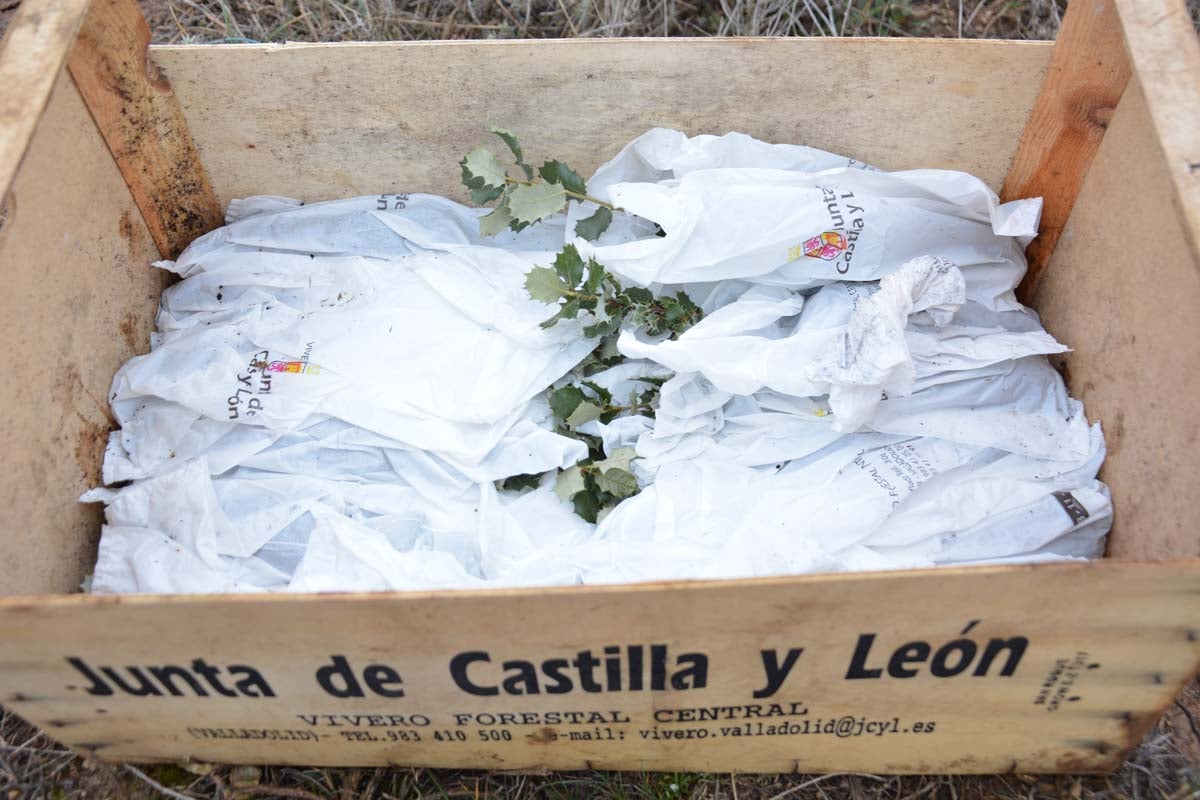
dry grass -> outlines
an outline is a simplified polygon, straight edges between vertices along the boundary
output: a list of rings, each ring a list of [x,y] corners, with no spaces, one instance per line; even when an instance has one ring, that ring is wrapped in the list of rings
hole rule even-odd
[[[157,42],[179,43],[445,39],[452,38],[542,38],[640,36],[915,36],[1028,39],[1053,39],[1067,2],[1060,0],[142,0]],[[1194,20],[1200,29],[1200,0],[1187,0]]]
[[[1053,39],[1066,0],[722,0],[377,0],[143,0],[157,41],[178,43],[441,39],[450,38],[540,38],[629,36],[945,36]]]
[[[589,772],[528,775],[438,770],[219,767],[193,772],[174,766],[111,766],[78,757],[0,707],[0,799],[151,798],[242,800],[253,798],[297,798],[301,800],[407,800],[411,798],[503,797],[515,800],[593,798],[629,800],[842,800],[966,800],[1064,798],[1079,800],[1200,800],[1200,690],[1193,686],[1115,775],[1104,777],[1043,777],[1016,775],[978,777],[835,775],[750,776]],[[623,0],[142,0],[156,42],[183,43],[641,36],[926,36],[1037,39],[1054,38],[1066,0]],[[1187,0],[1194,20],[1200,29],[1200,0]],[[0,7],[0,30],[17,3]]]

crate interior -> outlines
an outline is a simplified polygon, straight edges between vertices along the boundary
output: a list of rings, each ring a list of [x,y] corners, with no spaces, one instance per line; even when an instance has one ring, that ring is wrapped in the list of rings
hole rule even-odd
[[[585,41],[572,42],[153,47],[150,59],[171,81],[220,201],[259,193],[317,199],[421,190],[461,197],[457,161],[496,125],[517,131],[535,157],[558,156],[587,174],[634,136],[653,126],[676,127],[690,134],[741,131],[766,140],[813,145],[891,169],[934,167],[971,171],[999,190],[1053,49],[1049,43],[874,40]],[[78,495],[96,483],[110,423],[105,398],[115,368],[147,347],[164,273],[148,267],[158,256],[141,215],[67,73],[62,74],[9,197],[0,244],[9,289],[0,298],[0,320],[12,363],[4,387],[4,490],[8,519],[0,545],[0,594],[72,593],[92,567],[102,508],[77,504]],[[1036,302],[1051,333],[1076,348],[1066,362],[1070,389],[1104,425],[1110,454],[1102,477],[1112,486],[1117,517],[1109,548],[1114,556],[1143,559],[1197,554],[1194,506],[1186,491],[1200,427],[1191,411],[1200,386],[1200,347],[1185,330],[1200,296],[1200,274],[1169,195],[1161,150],[1136,79],[1125,93]]]

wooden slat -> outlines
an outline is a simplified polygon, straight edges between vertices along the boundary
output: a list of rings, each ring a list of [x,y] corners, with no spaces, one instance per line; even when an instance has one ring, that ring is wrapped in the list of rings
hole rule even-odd
[[[463,197],[458,162],[466,151],[490,139],[487,128],[495,124],[516,131],[532,158],[559,157],[587,175],[634,137],[657,125],[696,134],[741,131],[768,141],[796,143],[833,150],[890,169],[933,167],[965,169],[999,189],[1053,47],[1042,42],[816,38],[812,39],[686,39],[379,43],[152,47],[150,56],[168,73],[222,202],[253,193],[281,194],[311,200],[375,193],[427,191]]]
[[[70,57],[69,70],[124,177],[162,256],[172,258],[196,237],[222,224],[222,213],[168,80],[147,58],[150,32],[135,0],[94,0]]]
[[[35,128],[49,100],[53,87],[88,7],[88,0],[24,0],[11,23],[0,46],[0,144],[0,199],[6,196],[26,151]]]
[[[1181,211],[1185,232],[1194,251],[1200,251],[1200,39],[1196,35],[1185,0],[1116,0],[1128,51],[1143,89],[1145,100],[1161,146],[1173,191],[1173,201]]]
[[[637,770],[947,772],[1086,772],[1112,769],[1141,737],[1196,668],[1200,653],[1200,562],[1160,564],[1106,562],[626,586],[362,595],[202,597],[67,597],[0,600],[0,701],[68,744],[108,760],[196,760],[210,762]],[[77,658],[94,673],[107,665],[129,680],[125,667],[179,665],[206,693],[205,697],[176,675],[177,695],[89,694],[91,681],[66,659]],[[475,686],[491,689],[521,670],[504,662],[531,662],[539,692],[472,694],[455,682],[450,664],[458,653],[487,653],[464,671]],[[342,655],[365,696],[341,698],[320,687],[317,670]],[[619,691],[604,664],[595,668],[591,692],[569,661],[585,650],[604,662],[606,647],[619,648]],[[257,698],[235,690],[226,670],[236,664],[259,671],[274,696]],[[399,677],[386,697],[369,689],[364,673],[370,664],[391,667]],[[672,680],[682,653],[705,655],[703,679]],[[1028,640],[1007,676],[1010,650],[981,666],[990,641]],[[192,668],[195,658],[221,669],[220,681],[237,696],[221,696]],[[780,666],[802,647],[785,679],[768,691],[763,650]],[[651,644],[667,647],[665,688],[653,689]],[[557,658],[573,689],[550,693],[544,662]],[[630,687],[630,646],[642,646],[641,689]],[[857,678],[851,667],[863,636],[870,648]],[[915,641],[930,645],[911,647],[907,666],[890,654]]]
[[[1143,559],[1200,556],[1200,508],[1195,499],[1195,481],[1200,472],[1200,416],[1196,412],[1200,386],[1200,342],[1194,334],[1196,309],[1200,304],[1200,257],[1188,239],[1185,220],[1172,194],[1170,163],[1157,136],[1140,80],[1134,80],[1126,90],[1034,301],[1050,333],[1077,348],[1066,360],[1066,376],[1073,395],[1084,401],[1089,417],[1102,423],[1109,452],[1100,477],[1112,487],[1115,516],[1109,552],[1120,557]]]
[[[66,70],[62,70],[11,188],[9,214],[0,233],[0,260],[5,290],[0,293],[0,340],[4,341],[7,377],[0,385],[0,508],[5,509],[0,530],[0,595],[75,591],[94,564],[102,509],[76,502],[80,494],[100,483],[100,464],[111,423],[106,399],[115,369],[132,356],[147,352],[157,304],[169,274],[148,266],[156,257],[154,245],[118,169]]]
[[[1027,249],[1029,269],[1017,295],[1025,302],[1034,294],[1065,225],[1083,181],[1129,77],[1130,69],[1122,39],[1120,21],[1111,0],[1070,0],[1042,86],[1001,191],[1002,200],[1041,196],[1044,202],[1040,233]]]

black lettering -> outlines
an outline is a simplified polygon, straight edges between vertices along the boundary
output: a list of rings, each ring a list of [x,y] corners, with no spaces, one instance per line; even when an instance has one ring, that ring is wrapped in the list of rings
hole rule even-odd
[[[490,663],[490,656],[484,651],[468,651],[457,655],[450,661],[450,670],[452,678],[458,687],[469,694],[480,696],[494,696],[500,693],[498,688],[493,686],[478,686],[471,681],[466,672],[470,664],[479,661]]]
[[[875,639],[875,634],[861,634],[858,639],[851,664],[845,677],[846,680],[859,679],[876,679],[882,677],[882,669],[866,669],[866,663],[873,643]]]
[[[404,689],[400,687],[402,679],[398,672],[390,666],[378,664],[373,664],[365,668],[363,676],[368,689],[382,697],[393,698],[405,697]]]
[[[87,693],[94,696],[110,696],[114,694],[112,688],[107,685],[100,676],[96,675],[84,661],[77,657],[67,657],[66,660],[92,684],[86,688]]]
[[[753,692],[753,697],[757,699],[771,696],[779,690],[798,659],[803,652],[803,648],[790,648],[781,666],[779,662],[776,650],[764,650],[760,653],[766,677],[766,685],[761,689]]]
[[[907,643],[896,649],[889,660],[887,669],[889,676],[897,678],[910,678],[919,674],[917,669],[907,667],[911,664],[915,665],[923,663],[928,660],[931,652],[931,647],[928,643],[921,641]]]
[[[992,638],[988,643],[973,674],[977,676],[987,675],[992,662],[1001,652],[1008,651],[1008,659],[998,675],[1005,677],[1013,675],[1029,643],[1028,638],[1021,636],[1006,639]]]
[[[346,658],[341,655],[334,655],[330,658],[332,663],[317,669],[316,679],[321,688],[333,697],[342,698],[349,698],[354,697],[361,698],[365,696]],[[340,678],[341,685],[335,682],[335,678]]]
[[[507,672],[515,672],[515,674],[508,675],[504,678],[502,686],[506,693],[518,695],[529,694],[540,694],[538,683],[537,673],[532,663],[525,661],[509,661],[503,663],[502,668]]]
[[[550,659],[542,662],[542,672],[553,683],[549,683],[544,687],[547,694],[562,694],[569,693],[573,688],[573,682],[564,672],[569,666],[567,659]]]
[[[167,666],[153,666],[148,668],[152,676],[158,680],[169,693],[175,696],[184,696],[184,692],[175,685],[172,678],[181,678],[192,690],[197,696],[207,696],[207,693],[194,676],[185,669],[178,666],[169,665]]]

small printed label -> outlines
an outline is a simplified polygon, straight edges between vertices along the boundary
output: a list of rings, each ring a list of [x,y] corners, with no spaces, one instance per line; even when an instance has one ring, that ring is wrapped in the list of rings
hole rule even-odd
[[[1078,524],[1089,517],[1088,511],[1070,492],[1060,491],[1052,494],[1072,520],[1073,524]]]

